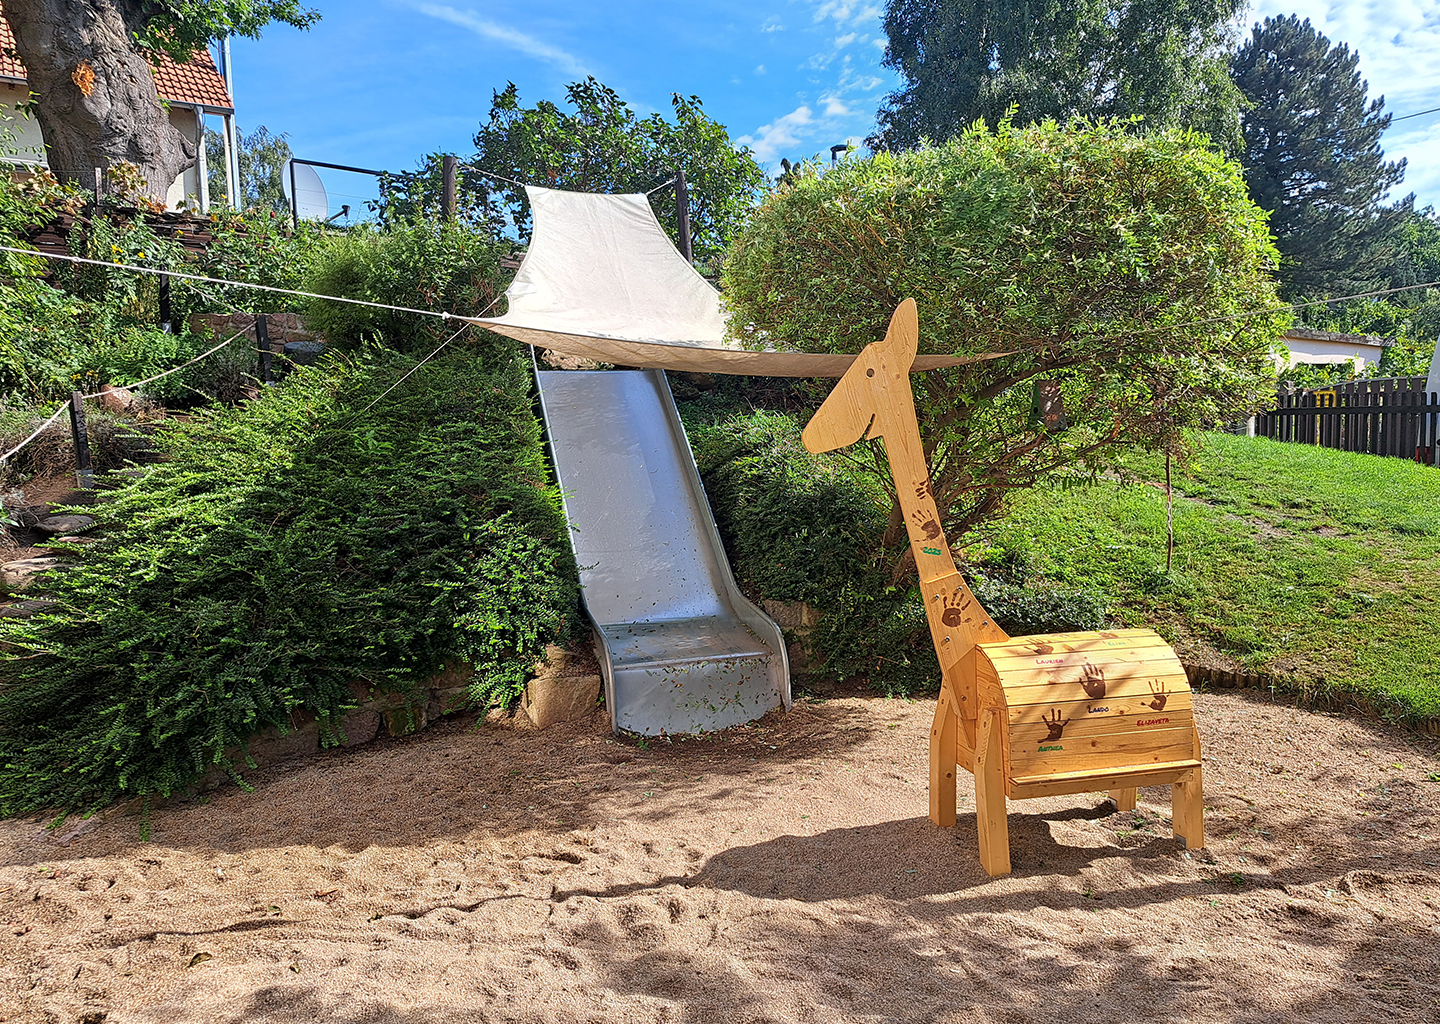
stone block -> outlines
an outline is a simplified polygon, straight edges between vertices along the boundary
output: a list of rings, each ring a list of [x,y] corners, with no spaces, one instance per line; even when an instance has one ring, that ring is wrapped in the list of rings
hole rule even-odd
[[[59,558],[52,556],[39,556],[32,558],[9,561],[0,566],[0,589],[20,590],[29,585],[37,574],[54,569],[62,564]]]
[[[426,687],[433,689],[465,688],[474,675],[473,666],[467,663],[458,663],[446,662],[436,674],[426,681]]]
[[[428,724],[428,702],[413,704],[401,704],[381,711],[388,735],[395,737],[411,735],[420,731]]]
[[[462,710],[468,706],[470,701],[470,692],[468,686],[437,687],[432,692],[432,702],[439,707],[439,714],[449,714]]]
[[[260,768],[281,761],[318,752],[320,744],[318,723],[312,720],[304,723],[284,734],[276,727],[267,728],[250,739],[248,746],[249,755]]]
[[[803,602],[765,600],[762,607],[768,616],[784,629],[793,630],[803,635],[820,622],[821,616],[819,610]]]
[[[601,678],[598,674],[570,676],[546,673],[531,680],[527,685],[523,706],[527,714],[536,727],[542,729],[554,724],[578,719],[594,712],[599,694]]]
[[[383,719],[379,712],[367,710],[356,710],[345,715],[340,724],[345,737],[343,746],[350,747],[369,742],[377,737]]]

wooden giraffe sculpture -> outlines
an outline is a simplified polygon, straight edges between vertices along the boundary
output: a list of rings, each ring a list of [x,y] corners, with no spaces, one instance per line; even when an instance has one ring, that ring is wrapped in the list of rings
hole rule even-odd
[[[943,676],[930,741],[930,820],[947,827],[956,823],[956,765],[975,775],[978,842],[983,867],[992,876],[1010,872],[1006,800],[1108,789],[1120,810],[1134,809],[1137,787],[1171,783],[1174,831],[1191,849],[1204,846],[1200,747],[1192,716],[1187,676],[1170,646],[1150,630],[1119,630],[1010,638],[987,614],[957,571],[942,529],[919,432],[909,374],[918,346],[918,323],[915,302],[906,298],[896,310],[884,339],[865,347],[805,428],[801,439],[809,452],[830,451],[866,438],[883,438],[915,559],[933,641]]]

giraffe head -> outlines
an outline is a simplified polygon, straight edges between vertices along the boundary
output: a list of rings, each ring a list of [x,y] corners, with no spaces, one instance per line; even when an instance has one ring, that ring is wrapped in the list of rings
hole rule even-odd
[[[918,348],[918,323],[915,301],[907,298],[896,308],[884,339],[869,345],[861,352],[804,429],[801,440],[808,451],[815,452],[829,451],[852,444],[864,437],[880,438],[893,426],[903,426],[907,418],[913,430],[914,415],[908,375]]]

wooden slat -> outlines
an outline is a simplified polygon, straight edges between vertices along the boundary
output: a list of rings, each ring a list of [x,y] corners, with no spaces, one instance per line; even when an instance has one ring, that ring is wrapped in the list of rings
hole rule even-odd
[[[1018,726],[1041,723],[1057,710],[1064,722],[1095,721],[1124,722],[1138,716],[1143,719],[1178,711],[1191,711],[1191,693],[1187,686],[1184,690],[1158,691],[1148,690],[1141,694],[1062,702],[1020,704],[1010,703],[1008,718],[1012,731]]]
[[[976,799],[976,816],[980,858],[984,868],[991,877],[1009,873],[1010,869],[1006,799],[1006,774],[1001,756],[1000,737],[1006,732],[999,712],[991,709],[984,714],[978,725],[975,767]]]
[[[1013,659],[1028,660],[1037,657],[1075,655],[1097,652],[1132,649],[1169,648],[1168,643],[1152,630],[1091,631],[1072,633],[1033,635],[979,645],[992,660],[998,663]]]
[[[1163,661],[1136,665],[1102,665],[1104,687],[1103,694],[1098,692],[1098,686],[1092,685],[1096,699],[1145,696],[1152,692],[1152,684],[1159,683],[1166,693],[1189,692],[1188,677],[1178,662],[1167,666]],[[1013,673],[1004,677],[1003,689],[1007,706],[1017,706],[1023,704],[1064,702],[1091,698],[1078,672],[1072,668],[1065,673]]]
[[[955,825],[957,792],[956,767],[954,758],[959,722],[952,705],[951,697],[947,687],[942,689],[933,720],[930,743],[929,819],[942,828]]]
[[[1087,743],[1093,740],[1104,741],[1110,737],[1183,728],[1188,730],[1194,718],[1191,708],[1172,708],[1168,707],[1161,713],[1146,708],[1142,715],[1119,717],[1106,715],[1066,719],[1060,706],[1053,708],[1049,714],[1060,730],[1060,736],[1054,741],[1069,744],[1084,739]],[[1049,743],[1057,728],[1042,720],[1012,724],[1010,728],[1012,746],[1017,751],[1023,746],[1037,747]]]
[[[1049,653],[1026,652],[1022,655],[1011,654],[997,658],[982,645],[982,653],[991,660],[1002,678],[1008,678],[1010,673],[1026,670],[1033,671],[1054,671],[1060,669],[1079,669],[1085,665],[1105,662],[1141,664],[1159,661],[1179,664],[1171,646],[1161,641],[1153,645],[1140,647],[1128,643],[1106,649],[1068,652],[1057,649]]]
[[[1011,799],[1026,799],[1086,792],[1103,792],[1113,789],[1143,788],[1149,786],[1172,784],[1192,775],[1200,766],[1199,761],[1187,760],[1149,766],[1142,770],[1127,768],[1062,774],[1050,776],[1015,777],[1007,781],[1007,793]]]
[[[1165,726],[1099,736],[1087,735],[1041,743],[1033,736],[1010,736],[1008,769],[1013,776],[1050,775],[1124,767],[1138,769],[1153,764],[1185,759],[1190,755],[1192,726],[1187,713],[1183,728]]]
[[[1203,769],[1198,764],[1193,771],[1176,780],[1172,789],[1172,821],[1174,833],[1186,841],[1187,849],[1202,848],[1205,844],[1203,813]],[[1197,762],[1201,761],[1201,749],[1198,730],[1192,729],[1192,759]]]

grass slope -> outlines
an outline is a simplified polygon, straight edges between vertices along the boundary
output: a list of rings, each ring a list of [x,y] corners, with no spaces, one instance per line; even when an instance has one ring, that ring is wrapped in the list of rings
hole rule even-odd
[[[969,558],[1036,581],[1092,587],[1113,597],[1125,622],[1157,628],[1192,662],[1234,666],[1321,683],[1324,688],[1354,695],[1395,718],[1440,717],[1440,470],[1401,460],[1207,433],[1189,466],[1174,475],[1176,552],[1173,570],[1165,574],[1164,462],[1154,456],[1133,456],[1125,467],[1139,482],[1104,481],[1093,487],[1036,490],[1016,497],[1008,516],[982,537],[968,538]]]

